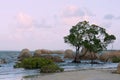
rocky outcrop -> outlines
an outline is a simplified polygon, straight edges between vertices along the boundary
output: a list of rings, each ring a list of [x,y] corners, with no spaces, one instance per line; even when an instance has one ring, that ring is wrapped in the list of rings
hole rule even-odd
[[[91,53],[85,50],[88,50],[84,48],[83,48],[78,56],[79,56],[79,59],[86,60],[94,60],[99,58],[99,55],[96,53],[91,52]],[[75,56],[74,52],[72,50],[68,49],[66,50],[65,51],[64,58],[66,58],[73,59]]]
[[[64,58],[66,58],[73,59],[74,57],[74,52],[70,49],[66,49],[68,50],[65,50],[64,54]]]
[[[64,52],[60,51],[53,51],[42,49],[38,49],[37,51],[36,49],[33,55],[33,57],[40,57],[53,60],[55,62],[62,62],[64,61],[60,58],[62,57],[56,56],[51,55],[53,54],[62,54]]]
[[[115,58],[120,58],[120,51],[113,51],[111,52],[102,54],[99,58],[100,60],[105,62],[110,61],[112,61],[112,58],[117,57]]]
[[[36,49],[33,55],[35,57],[40,57],[41,55],[41,50],[39,48],[37,51]]]
[[[117,73],[120,74],[120,62],[117,67]]]
[[[20,61],[24,59],[25,58],[33,57],[32,56],[32,55],[29,50],[30,49],[23,49],[20,53],[18,57],[18,58]]]

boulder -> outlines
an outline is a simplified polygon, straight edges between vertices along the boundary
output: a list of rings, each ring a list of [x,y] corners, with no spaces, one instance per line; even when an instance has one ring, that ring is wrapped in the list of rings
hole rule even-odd
[[[33,55],[35,57],[40,57],[41,55],[41,50],[39,48],[37,51],[36,49]]]
[[[108,61],[112,61],[112,58],[117,57],[115,58],[120,58],[120,51],[112,51],[112,52],[101,54],[103,55],[100,55],[99,59],[102,61],[107,62]]]
[[[120,62],[117,67],[117,73],[120,74]]]
[[[64,54],[64,51],[60,50],[54,50],[56,51],[51,51],[53,55],[54,54]]]
[[[74,53],[71,49],[67,49],[66,51],[65,49],[64,58],[66,58],[73,59],[74,57]]]
[[[55,62],[62,62],[64,61],[60,58],[62,57],[57,56],[47,55],[44,55],[40,56],[40,57],[48,59],[50,59]]]
[[[42,49],[41,50],[41,54],[51,54],[52,52],[50,50]]]
[[[29,50],[30,49],[23,49],[20,53],[18,57],[18,58],[20,61],[24,59],[25,58],[33,57],[32,56],[32,55]]]
[[[54,56],[52,60],[55,62],[64,62],[61,58],[60,56]]]
[[[51,59],[53,59],[53,56],[51,55],[41,55],[42,58]]]
[[[5,59],[0,59],[0,64],[4,64],[7,63]]]

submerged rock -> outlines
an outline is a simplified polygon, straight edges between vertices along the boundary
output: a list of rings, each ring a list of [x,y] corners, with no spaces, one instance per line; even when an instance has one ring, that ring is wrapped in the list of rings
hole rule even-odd
[[[23,49],[20,53],[18,57],[18,58],[20,61],[24,59],[25,58],[33,57],[32,56],[32,55],[29,50],[30,49]]]

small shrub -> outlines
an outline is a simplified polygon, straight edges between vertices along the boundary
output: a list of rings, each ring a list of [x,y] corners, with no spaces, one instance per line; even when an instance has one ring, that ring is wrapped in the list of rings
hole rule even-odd
[[[59,66],[55,64],[51,64],[51,65],[44,66],[41,68],[41,72],[44,73],[50,73],[59,72],[63,72],[64,70],[64,69],[59,67]]]
[[[51,65],[49,64],[54,64],[53,61],[49,60],[50,59],[38,58],[25,58],[25,59],[20,62],[22,63],[18,63],[13,67],[18,68],[22,67],[20,68],[31,69],[38,69],[42,67],[42,66]]]
[[[115,58],[112,58],[112,62],[115,63],[119,63],[120,62],[120,58],[117,57],[113,57]]]
[[[32,69],[41,69],[41,72],[46,73],[60,72],[64,71],[65,70],[61,68],[52,61],[53,60],[42,58],[25,58],[25,59],[15,65],[14,68],[19,68]]]

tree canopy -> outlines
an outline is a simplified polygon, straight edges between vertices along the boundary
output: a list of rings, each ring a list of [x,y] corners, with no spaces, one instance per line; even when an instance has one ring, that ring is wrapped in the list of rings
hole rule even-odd
[[[80,22],[74,26],[72,26],[72,28],[70,30],[70,34],[64,37],[64,39],[65,43],[66,43],[70,44],[76,48],[76,56],[74,60],[76,63],[78,58],[77,57],[81,48],[86,48],[87,50],[87,51],[91,52],[95,52],[95,53],[99,51],[101,51],[107,48],[108,44],[112,43],[116,38],[115,36],[108,33],[107,33],[105,29],[101,27],[94,24],[90,25],[89,22],[85,21],[81,21],[83,22]]]

